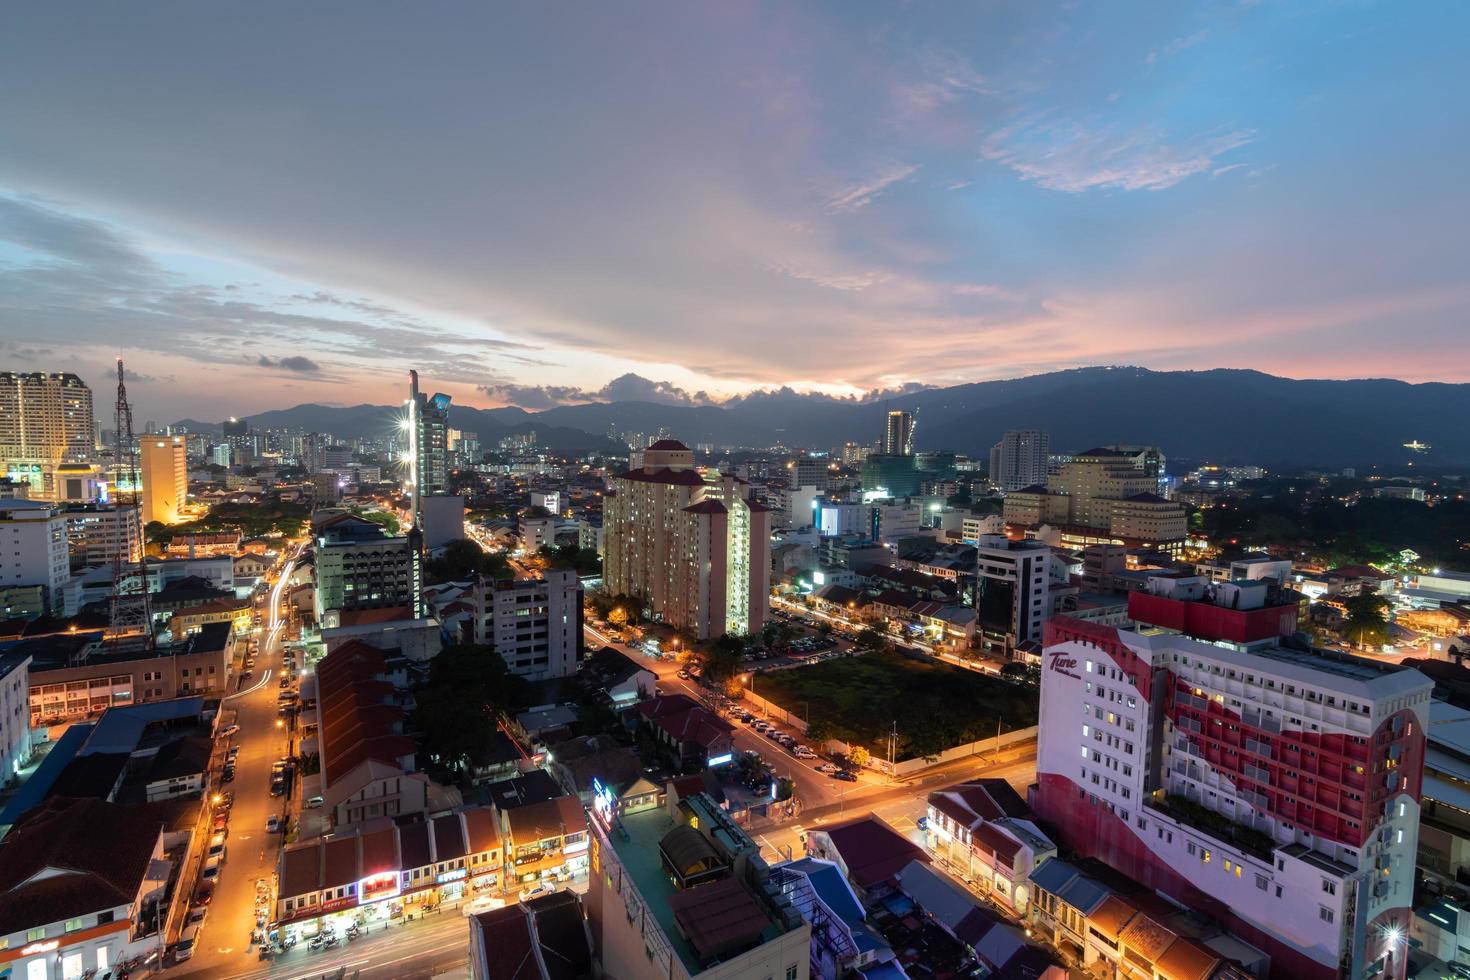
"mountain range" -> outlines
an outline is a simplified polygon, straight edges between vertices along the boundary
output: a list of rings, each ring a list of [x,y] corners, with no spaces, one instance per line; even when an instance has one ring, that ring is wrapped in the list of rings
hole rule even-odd
[[[608,438],[609,431],[656,433],[661,427],[687,443],[759,447],[779,444],[827,449],[849,441],[870,444],[880,439],[889,408],[916,412],[915,445],[919,451],[944,448],[983,458],[1007,429],[1038,428],[1050,433],[1053,452],[1079,451],[1098,444],[1135,443],[1160,445],[1172,458],[1271,466],[1459,465],[1470,460],[1470,384],[1410,383],[1389,379],[1296,380],[1248,370],[1158,371],[1134,367],[1089,367],[1004,380],[919,390],[889,399],[863,401],[785,390],[755,392],[716,406],[640,401],[582,403],[531,412],[517,407],[485,409],[453,405],[449,424],[478,433],[482,446],[491,447],[503,436],[534,430],[540,445],[558,451],[608,450],[619,445]],[[362,437],[389,432],[402,408],[365,405],[342,407],[306,404],[249,417],[253,427],[283,426]],[[184,421],[192,429],[218,428],[218,423]],[[1432,447],[1419,453],[1403,447],[1412,440]]]

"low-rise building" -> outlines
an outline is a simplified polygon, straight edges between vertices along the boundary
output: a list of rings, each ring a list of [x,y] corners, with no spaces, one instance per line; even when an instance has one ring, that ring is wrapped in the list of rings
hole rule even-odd
[[[505,848],[501,838],[498,816],[493,807],[476,807],[424,819],[402,821],[378,820],[350,831],[286,847],[280,854],[273,924],[287,938],[307,938],[328,927],[341,927],[360,917],[370,924],[395,918],[394,905],[399,912],[429,908],[481,894],[499,893],[504,880]]]
[[[549,895],[470,916],[470,980],[568,980],[596,975],[591,938],[579,895],[562,889]]]
[[[1037,826],[1030,808],[1003,779],[983,779],[963,783],[929,794],[925,833],[927,846],[944,860],[949,867],[1002,908],[1021,918],[1027,916],[1031,897],[1027,879],[1036,867],[1056,855],[1056,846]]]
[[[6,498],[0,500],[0,586],[43,586],[47,608],[56,613],[61,610],[62,590],[70,574],[66,513],[50,501]]]
[[[586,815],[577,796],[567,795],[501,811],[502,834],[506,842],[506,887],[527,887],[542,883],[563,882],[587,867],[589,843]]]
[[[593,836],[587,910],[605,976],[614,977],[657,977],[679,980],[702,976],[727,980],[806,980],[810,976],[811,926],[781,894],[756,843],[704,792],[683,797],[675,790],[668,793],[662,806],[617,815],[608,801],[593,807],[590,825]]]
[[[729,762],[734,747],[732,726],[717,714],[684,695],[675,694],[655,697],[641,702],[637,708],[638,714],[660,743],[665,744],[682,765],[711,766]]]
[[[168,827],[155,808],[116,805],[99,800],[55,798],[23,816],[0,843],[0,974],[33,980],[65,980],[106,974],[124,960],[150,953],[161,954],[170,870],[165,854]]]

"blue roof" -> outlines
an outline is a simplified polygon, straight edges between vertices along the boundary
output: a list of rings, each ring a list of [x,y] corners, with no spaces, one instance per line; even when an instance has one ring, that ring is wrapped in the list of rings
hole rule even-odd
[[[1113,894],[1113,890],[1100,882],[1081,873],[1079,869],[1064,861],[1054,858],[1044,862],[1030,874],[1029,879],[1036,887],[1057,896],[1060,900],[1086,914],[1096,909],[1108,895]]]
[[[105,712],[96,724],[93,736],[88,739],[83,754],[106,753],[131,753],[137,748],[144,731],[150,724],[196,717],[203,711],[203,696],[197,696],[111,707]]]
[[[979,902],[971,895],[918,860],[913,860],[897,876],[902,891],[909,896],[933,918],[954,931],[970,912],[979,907]]]
[[[901,968],[896,961],[887,961],[864,968],[861,975],[866,980],[907,980],[909,975]]]
[[[801,872],[807,877],[816,893],[832,912],[840,917],[850,927],[865,920],[865,916],[862,908],[840,870],[834,863],[807,857],[786,864],[787,869]]]
[[[9,828],[27,811],[43,802],[62,771],[74,759],[95,726],[91,724],[72,724],[0,813],[0,827]]]

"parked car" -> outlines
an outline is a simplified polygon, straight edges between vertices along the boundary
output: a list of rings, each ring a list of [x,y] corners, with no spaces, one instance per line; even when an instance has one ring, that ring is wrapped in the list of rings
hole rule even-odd
[[[550,885],[543,883],[539,883],[519,892],[519,897],[522,902],[552,894],[554,890]]]
[[[217,842],[212,841],[209,849],[207,853],[209,859],[222,863],[224,859],[226,846],[221,836]]]
[[[228,783],[233,781],[235,777],[235,770],[233,765],[226,765],[223,770],[221,776],[222,782]]]
[[[273,834],[282,831],[282,823],[279,816],[272,814],[268,819],[266,828],[268,833]]]
[[[218,880],[220,869],[220,863],[207,863],[204,868],[202,875],[202,880],[206,883],[213,884]]]
[[[843,781],[854,782],[858,781],[857,775],[849,770],[839,770],[830,774],[831,778],[837,779]]]
[[[240,730],[238,724],[233,724],[219,732],[220,736],[228,738],[237,734]]]
[[[792,750],[794,755],[799,758],[806,759],[814,759],[818,757],[816,752],[804,745],[796,745]]]

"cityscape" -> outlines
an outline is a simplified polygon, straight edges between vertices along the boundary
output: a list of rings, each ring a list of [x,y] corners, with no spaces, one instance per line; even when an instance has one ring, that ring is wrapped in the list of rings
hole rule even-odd
[[[16,146],[0,158],[0,980],[693,980],[1398,980],[1470,977],[1470,283],[1444,230],[1470,202],[1459,178],[1468,136],[1441,110],[1466,81],[1459,26],[1369,5],[1041,6],[891,11],[852,8],[360,9],[329,3],[306,8],[26,11],[0,43],[0,76],[28,107],[0,109]]]

